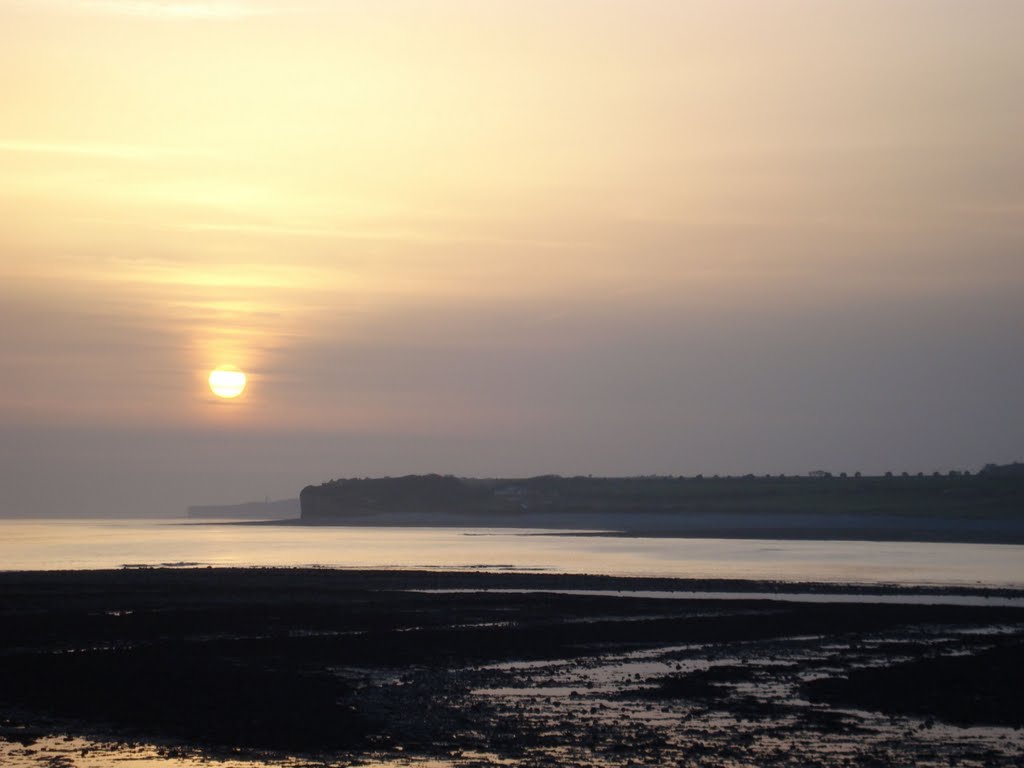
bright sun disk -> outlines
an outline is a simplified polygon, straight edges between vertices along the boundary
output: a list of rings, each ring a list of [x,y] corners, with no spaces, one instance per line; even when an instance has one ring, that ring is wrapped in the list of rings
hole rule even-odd
[[[229,399],[239,396],[246,387],[246,374],[234,366],[222,365],[211,371],[208,380],[211,391],[218,397]]]

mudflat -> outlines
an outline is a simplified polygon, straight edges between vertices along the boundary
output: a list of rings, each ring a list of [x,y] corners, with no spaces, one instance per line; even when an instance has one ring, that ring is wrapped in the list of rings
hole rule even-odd
[[[996,592],[975,591],[979,605],[927,605],[933,595],[971,590],[915,590],[919,604],[896,604],[628,596],[634,590],[776,593],[857,591],[836,586],[523,574],[277,569],[143,569],[0,574],[0,755],[13,765],[42,765],[38,745],[54,734],[82,736],[115,754],[119,744],[150,743],[164,751],[212,759],[229,754],[275,765],[297,756],[312,764],[349,764],[363,759],[402,766],[422,756],[442,765],[1019,765],[1024,757],[1024,606],[983,604]]]

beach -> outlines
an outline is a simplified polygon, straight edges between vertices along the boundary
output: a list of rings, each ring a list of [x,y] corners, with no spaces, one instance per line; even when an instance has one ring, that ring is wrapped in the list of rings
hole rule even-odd
[[[186,765],[243,759],[251,765],[346,765],[685,765],[1016,765],[1024,755],[1024,710],[1019,695],[1024,656],[1024,611],[1018,590],[874,587],[716,580],[636,579],[554,574],[306,569],[143,568],[122,570],[0,573],[0,719],[0,757],[10,766],[90,766],[134,750],[142,765]],[[931,604],[954,594],[973,604]],[[856,603],[830,602],[828,594],[857,597]],[[877,602],[902,594],[904,605]],[[796,602],[801,593],[822,602]]]

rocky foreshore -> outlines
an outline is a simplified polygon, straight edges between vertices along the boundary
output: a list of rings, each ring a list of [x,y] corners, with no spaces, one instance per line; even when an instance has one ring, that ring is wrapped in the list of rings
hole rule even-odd
[[[1024,719],[1019,692],[1024,686],[1024,607],[805,603],[770,600],[663,599],[625,595],[635,590],[787,592],[830,587],[742,582],[702,582],[514,573],[510,574],[202,568],[0,574],[0,754],[10,766],[44,765],[32,756],[49,733],[86,736],[116,755],[120,744],[151,743],[212,759],[229,752],[277,765],[298,754],[320,765],[371,759],[386,765],[409,764],[410,756],[428,756],[445,765],[1017,765],[1024,756]],[[623,595],[560,593],[554,590],[624,590]]]

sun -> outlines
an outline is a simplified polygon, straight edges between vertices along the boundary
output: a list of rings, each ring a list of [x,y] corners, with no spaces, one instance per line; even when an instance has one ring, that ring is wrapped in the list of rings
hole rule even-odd
[[[229,365],[221,365],[210,372],[208,379],[210,388],[214,395],[226,399],[235,398],[242,394],[246,386],[246,374],[235,366]]]

